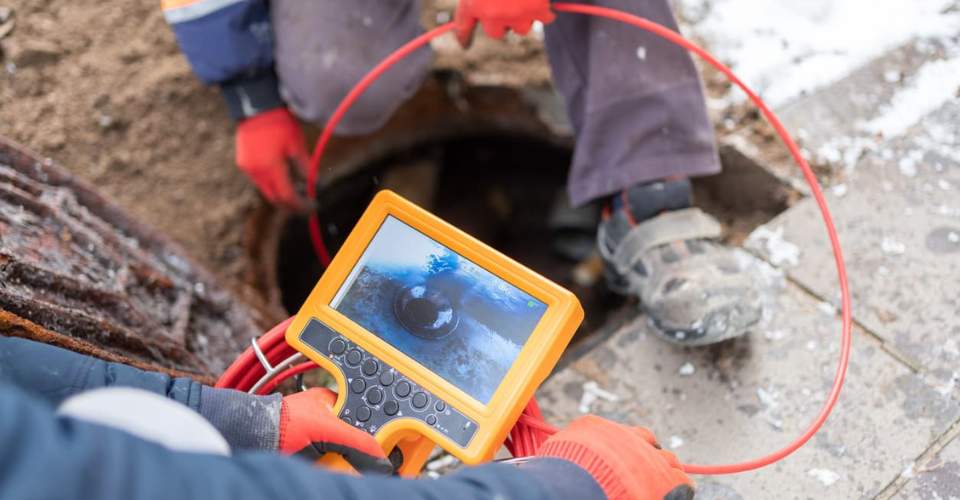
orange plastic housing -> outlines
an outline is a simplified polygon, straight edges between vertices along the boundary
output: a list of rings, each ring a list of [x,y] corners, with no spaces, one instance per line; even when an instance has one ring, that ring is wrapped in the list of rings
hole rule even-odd
[[[286,333],[286,342],[334,375],[340,396],[334,409],[339,416],[344,407],[349,389],[341,362],[329,353],[324,354],[302,340],[301,336],[311,319],[316,319],[425,389],[474,422],[477,428],[464,447],[434,427],[417,418],[397,417],[380,427],[374,435],[388,453],[398,445],[403,453],[404,464],[400,471],[404,476],[419,473],[435,443],[467,464],[476,464],[491,460],[535,391],[551,372],[583,319],[583,309],[574,294],[541,276],[437,217],[390,191],[381,191],[375,197],[309,296]],[[388,216],[392,216],[545,304],[546,308],[525,344],[486,404],[481,403],[462,390],[334,309],[330,304],[361,258],[365,250]]]

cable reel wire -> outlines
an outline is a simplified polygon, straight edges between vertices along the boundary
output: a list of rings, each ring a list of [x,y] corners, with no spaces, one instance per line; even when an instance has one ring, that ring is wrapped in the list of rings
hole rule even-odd
[[[822,408],[805,431],[798,437],[780,449],[762,457],[738,463],[722,465],[684,464],[684,471],[694,474],[729,474],[758,469],[783,459],[804,445],[824,424],[838,400],[845,377],[851,349],[852,335],[851,302],[846,269],[837,232],[821,188],[814,173],[785,127],[764,101],[729,68],[705,50],[668,28],[636,15],[610,8],[572,3],[554,3],[553,9],[559,12],[593,16],[629,24],[652,33],[692,52],[724,74],[728,79],[745,93],[772,126],[801,170],[821,214],[834,256],[842,303],[841,349],[832,387]],[[437,27],[417,37],[401,47],[378,64],[357,83],[339,104],[324,129],[312,154],[308,178],[307,193],[310,200],[315,200],[320,161],[336,127],[344,115],[363,92],[385,72],[411,53],[426,45],[432,40],[453,30],[456,25],[451,22]],[[546,437],[556,430],[544,422],[534,401],[530,401],[507,443],[518,456],[533,454]],[[323,241],[318,216],[314,212],[309,221],[311,241],[320,262],[326,267],[331,258]],[[284,373],[288,376],[309,369],[305,362],[287,369]],[[258,378],[250,376],[245,382],[249,384]],[[269,383],[270,388],[274,388],[279,381]]]

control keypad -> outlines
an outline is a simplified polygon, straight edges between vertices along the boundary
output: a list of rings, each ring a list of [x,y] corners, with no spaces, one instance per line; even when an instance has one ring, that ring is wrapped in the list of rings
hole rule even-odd
[[[477,430],[476,423],[438,398],[429,391],[408,379],[381,360],[338,333],[317,319],[311,319],[300,334],[301,341],[332,361],[342,370],[348,384],[347,398],[339,416],[342,420],[373,435],[388,422],[398,418],[415,418],[436,429],[461,446],[466,447]]]

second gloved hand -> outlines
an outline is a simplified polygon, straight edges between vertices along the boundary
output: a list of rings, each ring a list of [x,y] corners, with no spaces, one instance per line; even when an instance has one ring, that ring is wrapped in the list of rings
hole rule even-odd
[[[647,429],[622,425],[596,416],[588,415],[577,420],[547,440],[538,451],[536,455],[564,459],[578,465],[592,475],[603,490],[609,500],[691,500],[694,495],[693,484],[674,455],[661,449],[653,434]]]
[[[508,29],[522,35],[527,34],[536,20],[545,23],[552,22],[555,16],[551,10],[549,0],[460,0],[455,16],[457,38],[463,47],[469,47],[477,22],[482,24],[487,34],[491,37],[497,39],[502,38]]]
[[[318,459],[328,452],[338,453],[358,471],[389,473],[394,470],[376,440],[371,435],[340,420],[333,414],[332,409],[338,395],[327,389],[317,388],[284,397],[282,401],[279,434],[279,452],[287,454],[296,454],[312,460]]]
[[[308,157],[301,128],[295,117],[285,108],[278,108],[264,112],[243,120],[238,124],[236,134],[236,164],[254,183],[266,199],[272,203],[297,211],[304,211],[307,207],[306,201],[296,192],[291,177],[291,170],[296,168],[305,178],[307,173]]]

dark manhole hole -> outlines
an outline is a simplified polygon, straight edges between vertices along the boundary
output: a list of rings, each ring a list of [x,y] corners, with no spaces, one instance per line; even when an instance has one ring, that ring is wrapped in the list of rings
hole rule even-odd
[[[321,192],[321,218],[325,240],[333,253],[338,249],[374,194],[383,188],[390,188],[412,199],[437,215],[516,260],[575,292],[588,312],[585,326],[588,331],[598,326],[609,311],[622,305],[622,299],[605,291],[602,286],[583,286],[573,282],[572,271],[579,261],[589,256],[594,236],[597,210],[593,206],[575,212],[565,206],[560,213],[557,209],[565,198],[567,167],[571,159],[571,150],[539,138],[501,135],[482,135],[421,145],[366,165],[351,176],[339,180]],[[312,252],[305,218],[294,217],[287,220],[280,236],[277,263],[277,281],[283,305],[290,311],[297,311],[321,275],[321,268]],[[558,212],[566,223],[558,225]]]

